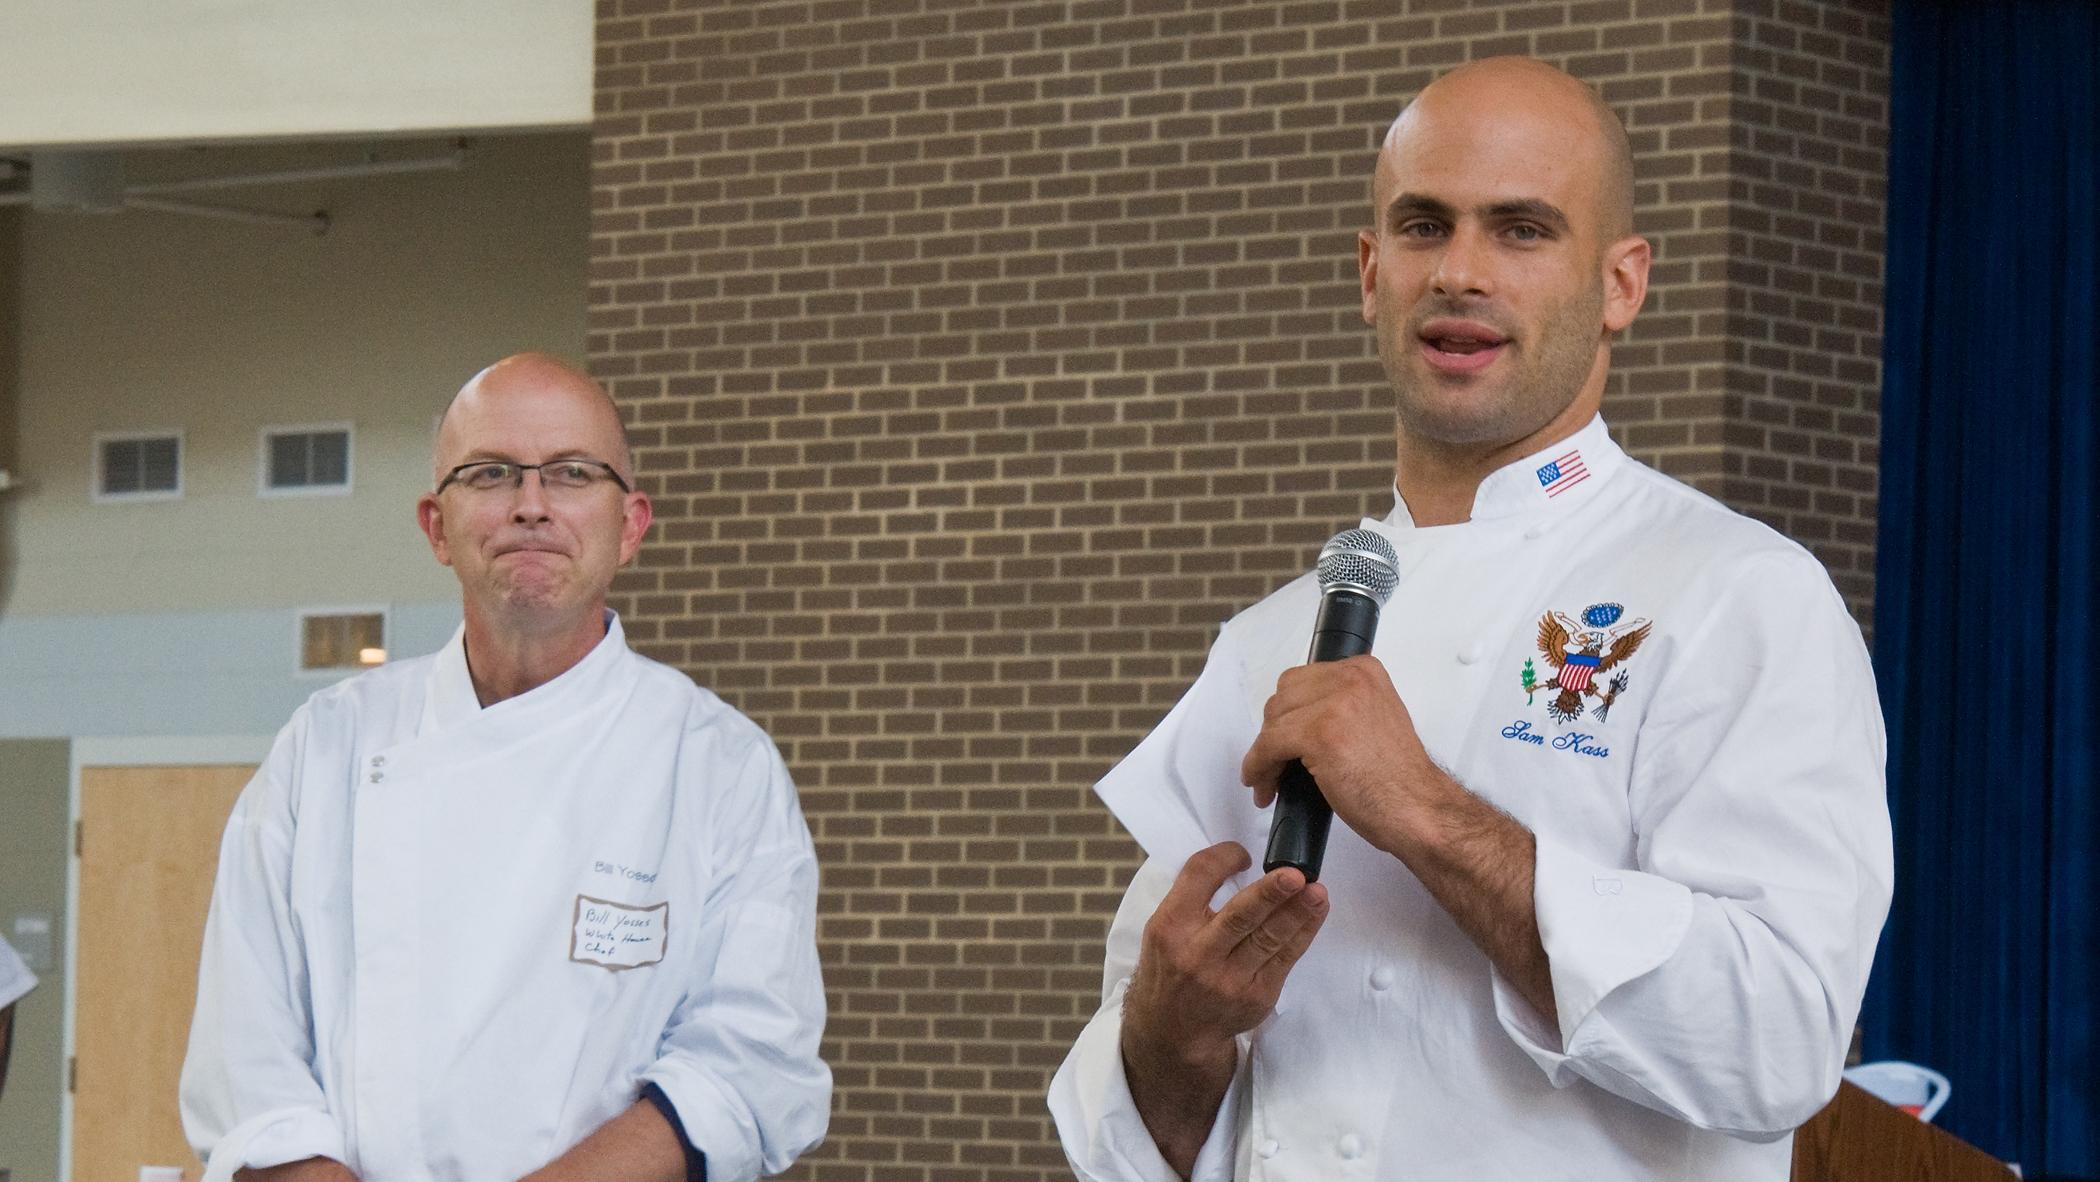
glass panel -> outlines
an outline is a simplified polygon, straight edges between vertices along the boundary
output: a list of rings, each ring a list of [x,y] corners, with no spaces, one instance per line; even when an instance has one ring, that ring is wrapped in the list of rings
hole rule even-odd
[[[385,643],[383,631],[383,617],[378,614],[363,614],[347,617],[347,652],[350,659],[347,663],[369,664],[361,658],[366,650],[383,650]]]
[[[304,619],[301,664],[302,669],[322,669],[338,667],[344,663],[340,656],[344,643],[346,631],[342,617],[322,616],[309,616]]]
[[[350,668],[375,663],[361,659],[365,650],[384,650],[384,616],[379,613],[304,617],[302,636],[301,668],[309,670]]]
[[[140,442],[135,440],[104,441],[102,445],[102,476],[101,491],[106,494],[121,494],[141,491],[141,471]]]
[[[333,431],[309,435],[311,461],[310,474],[311,484],[325,486],[340,486],[348,483],[347,463],[348,432]]]
[[[307,437],[296,433],[270,436],[269,468],[268,485],[273,488],[301,487],[309,483]]]
[[[151,491],[173,491],[177,489],[179,478],[179,453],[177,441],[171,437],[140,441],[141,461],[141,488]]]

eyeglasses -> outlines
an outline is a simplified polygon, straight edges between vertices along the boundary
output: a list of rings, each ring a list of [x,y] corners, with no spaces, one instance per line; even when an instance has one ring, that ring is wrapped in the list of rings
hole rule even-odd
[[[594,460],[573,458],[547,461],[539,464],[524,464],[502,461],[487,461],[464,464],[452,469],[433,491],[438,494],[455,483],[473,492],[491,492],[504,489],[515,490],[522,488],[526,471],[538,471],[543,489],[551,490],[582,490],[606,480],[613,482],[623,493],[632,491],[631,487],[609,464]]]

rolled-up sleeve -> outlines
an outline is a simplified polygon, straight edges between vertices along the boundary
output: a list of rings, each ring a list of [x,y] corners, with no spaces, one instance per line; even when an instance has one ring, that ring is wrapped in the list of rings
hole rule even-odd
[[[180,1083],[179,1106],[186,1137],[206,1163],[205,1182],[223,1182],[241,1168],[271,1166],[318,1156],[347,1160],[343,1133],[327,1104],[315,1072],[308,969],[290,900],[292,832],[291,778],[304,715],[300,715],[280,734],[269,756],[242,793],[224,831],[200,958],[196,1006]]]
[[[828,1123],[831,1075],[819,1056],[826,1006],[814,939],[818,873],[814,850],[787,770],[770,743],[756,735],[735,759],[713,768],[689,767],[691,774],[718,780],[701,788],[730,802],[713,813],[716,877],[704,906],[701,962],[713,967],[678,1006],[661,1040],[662,1054],[642,1075],[670,1100],[689,1141],[705,1155],[710,1182],[733,1182],[779,1172],[821,1141]]]
[[[1493,986],[1501,1026],[1557,1086],[1581,1079],[1697,1126],[1757,1141],[1781,1137],[1814,1114],[1834,1093],[1891,893],[1892,852],[1884,782],[1885,739],[1871,669],[1857,630],[1819,565],[1791,550],[1740,573],[1704,625],[1675,655],[1640,728],[1630,795],[1636,841],[1635,866],[1615,865],[1542,835],[1537,840],[1534,894],[1539,931],[1550,965],[1559,1028],[1550,1030],[1498,973]]]

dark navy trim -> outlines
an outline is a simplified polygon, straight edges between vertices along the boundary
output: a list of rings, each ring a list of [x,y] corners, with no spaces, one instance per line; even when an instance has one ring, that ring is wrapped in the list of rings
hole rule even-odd
[[[678,1138],[685,1155],[687,1182],[706,1182],[707,1172],[704,1153],[691,1142],[674,1107],[668,1098],[654,1082],[644,1084],[641,1098],[651,1104],[667,1121]]]

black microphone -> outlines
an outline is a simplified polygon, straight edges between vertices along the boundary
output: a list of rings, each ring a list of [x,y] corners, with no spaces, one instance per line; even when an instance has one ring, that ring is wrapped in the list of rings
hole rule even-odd
[[[1367,529],[1350,529],[1334,536],[1320,552],[1316,572],[1323,592],[1307,663],[1336,661],[1371,652],[1380,610],[1397,585],[1397,554],[1382,535]],[[1271,829],[1263,864],[1266,873],[1287,865],[1301,870],[1309,883],[1318,879],[1333,813],[1316,782],[1300,760],[1292,759],[1279,777]]]

